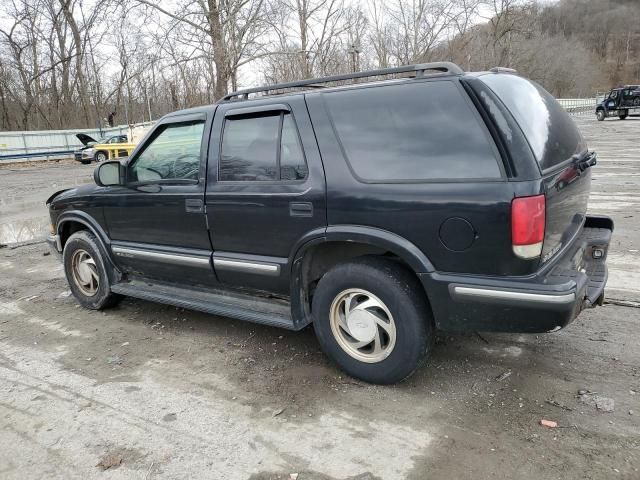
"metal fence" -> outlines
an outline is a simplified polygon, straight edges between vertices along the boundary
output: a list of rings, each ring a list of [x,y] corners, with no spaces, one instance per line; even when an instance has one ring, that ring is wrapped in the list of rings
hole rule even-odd
[[[558,101],[565,109],[570,115],[574,115],[595,114],[595,109],[597,104],[601,99],[597,97],[591,98],[580,98],[562,99],[558,99]]]
[[[60,130],[0,132],[0,161],[7,160],[26,159],[59,158],[72,155],[73,151],[83,144],[76,138],[76,134],[81,133],[91,136],[97,140],[115,135],[127,134],[130,126],[122,125],[103,129],[84,129]],[[151,126],[155,122],[146,122],[133,125],[134,127],[143,126]]]

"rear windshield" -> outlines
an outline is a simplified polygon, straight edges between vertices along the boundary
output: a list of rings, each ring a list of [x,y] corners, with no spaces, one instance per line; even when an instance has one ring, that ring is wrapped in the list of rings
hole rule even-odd
[[[479,77],[483,82],[491,88],[511,112],[523,131],[542,170],[551,168],[569,159],[576,154],[582,154],[586,149],[586,143],[573,121],[559,103],[546,90],[536,83],[515,75],[503,74],[489,74]]]
[[[329,93],[324,95],[334,126],[348,161],[355,174],[362,180],[375,183],[396,182],[418,182],[439,179],[495,179],[501,176],[494,145],[488,133],[457,86],[452,81],[431,81],[382,86],[373,88],[361,88]]]

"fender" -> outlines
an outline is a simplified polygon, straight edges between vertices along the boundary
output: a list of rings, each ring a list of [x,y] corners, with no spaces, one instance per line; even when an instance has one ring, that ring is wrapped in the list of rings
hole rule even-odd
[[[94,234],[102,251],[106,264],[110,266],[108,274],[112,283],[117,282],[121,276],[121,274],[115,263],[112,255],[110,246],[111,242],[105,231],[93,217],[85,212],[76,210],[69,210],[62,213],[57,220],[56,233],[60,236],[63,224],[73,221],[84,225],[90,231]]]
[[[312,318],[306,293],[302,287],[302,270],[303,258],[310,249],[319,244],[334,241],[350,242],[366,244],[390,251],[407,262],[415,273],[430,273],[435,271],[433,264],[419,248],[401,236],[380,228],[354,225],[336,225],[318,229],[307,233],[296,245],[290,258],[291,272],[290,278],[291,288],[291,301],[292,317],[297,321],[308,323]]]
[[[59,190],[55,192],[51,195],[48,198],[45,202],[45,206],[46,204],[47,206],[52,202],[54,198],[60,194],[69,190],[70,190],[70,188],[66,188],[66,189]]]

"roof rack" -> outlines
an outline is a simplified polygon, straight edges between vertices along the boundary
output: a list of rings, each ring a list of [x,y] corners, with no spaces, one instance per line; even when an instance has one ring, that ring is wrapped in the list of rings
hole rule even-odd
[[[503,73],[518,74],[517,70],[511,68],[503,67],[494,67],[490,69],[490,72],[495,73]]]
[[[434,62],[432,63],[409,65],[398,67],[381,69],[337,75],[297,81],[264,86],[241,90],[229,94],[222,98],[218,103],[248,99],[251,94],[261,93],[267,95],[273,91],[305,87],[310,89],[315,88],[323,88],[327,86],[322,84],[371,77],[400,74],[405,73],[415,73],[415,77],[420,77],[424,76],[426,71],[434,71],[459,75],[465,72],[457,65],[451,62]]]

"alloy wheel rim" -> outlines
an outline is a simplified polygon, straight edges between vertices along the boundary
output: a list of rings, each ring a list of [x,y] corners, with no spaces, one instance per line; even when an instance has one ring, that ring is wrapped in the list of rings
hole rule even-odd
[[[387,358],[392,352],[396,343],[396,330],[395,321],[389,309],[377,296],[363,289],[353,288],[342,291],[334,299],[330,308],[330,325],[334,337],[342,349],[351,357],[366,363],[378,363]]]
[[[72,274],[74,283],[83,294],[90,297],[96,294],[100,285],[99,276],[96,263],[92,256],[86,251],[82,249],[79,249],[74,252],[71,260]]]

